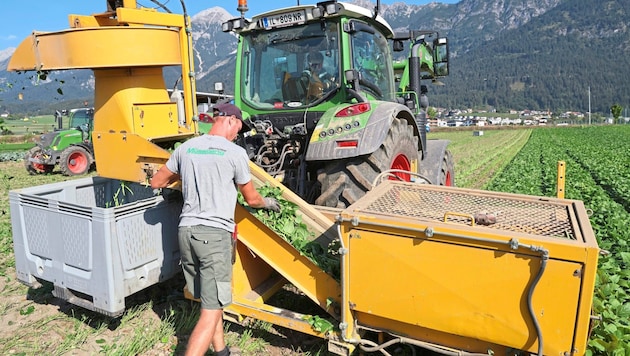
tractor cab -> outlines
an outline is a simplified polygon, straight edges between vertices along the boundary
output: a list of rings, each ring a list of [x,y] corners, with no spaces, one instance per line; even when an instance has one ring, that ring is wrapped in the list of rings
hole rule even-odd
[[[69,128],[73,128],[81,131],[84,140],[90,139],[88,138],[93,128],[94,108],[78,108],[76,109],[72,109],[69,114]]]
[[[347,71],[353,71],[360,87],[370,99],[392,101],[395,97],[393,61],[388,40],[393,34],[383,21],[364,21],[359,18],[370,15],[365,9],[345,4],[332,13],[322,12],[318,7],[304,6],[281,10],[258,16],[245,28],[238,31],[242,39],[237,65],[241,74],[237,83],[239,96],[236,100],[253,110],[272,111],[313,107],[330,102],[338,103],[347,101],[345,78]],[[234,29],[235,22],[227,22],[223,29]]]

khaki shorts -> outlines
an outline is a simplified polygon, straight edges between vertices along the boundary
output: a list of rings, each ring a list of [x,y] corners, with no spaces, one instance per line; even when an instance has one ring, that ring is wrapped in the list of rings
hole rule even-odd
[[[231,284],[232,274],[232,265],[231,261],[232,249],[232,240],[231,233],[223,229],[198,225],[197,226],[179,227],[178,236],[182,266],[188,290],[197,298],[201,300],[201,308],[214,310],[221,309],[232,302]]]

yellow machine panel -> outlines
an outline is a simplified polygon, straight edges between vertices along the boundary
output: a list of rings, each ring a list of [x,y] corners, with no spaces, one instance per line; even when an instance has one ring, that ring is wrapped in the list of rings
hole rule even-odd
[[[154,104],[134,104],[132,112],[134,133],[151,140],[157,138],[174,136],[179,134],[178,129],[177,105],[174,103],[156,103]]]
[[[401,336],[476,352],[497,351],[504,346],[536,353],[541,342],[544,355],[583,354],[585,350],[599,248],[589,224],[580,223],[588,219],[582,202],[395,182],[390,181],[382,184],[359,201],[342,212],[342,234],[347,253],[343,263],[345,278],[343,303],[347,308],[344,320],[348,325],[388,331]],[[480,214],[493,215],[497,221],[478,225]],[[347,338],[354,337],[349,329]]]

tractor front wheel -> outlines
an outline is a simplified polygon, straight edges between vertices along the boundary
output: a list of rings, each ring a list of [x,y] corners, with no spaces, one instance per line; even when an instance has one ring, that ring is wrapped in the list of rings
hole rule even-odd
[[[90,152],[81,146],[70,146],[62,152],[60,160],[61,173],[67,176],[81,175],[88,172],[93,162],[93,158]]]
[[[321,186],[321,194],[315,201],[315,205],[344,208],[352,204],[372,188],[374,181],[379,174],[387,170],[399,170],[410,171],[414,164],[419,162],[418,143],[418,137],[413,134],[413,128],[405,119],[395,118],[384,141],[376,151],[371,154],[347,160],[339,160],[328,164],[318,171],[318,181]],[[394,173],[399,180],[410,181],[412,175],[401,173]]]
[[[43,149],[39,146],[35,146],[29,150],[26,154],[24,158],[24,164],[26,169],[28,173],[32,175],[42,173],[50,173],[54,170],[54,165],[52,165],[41,163],[42,157],[44,153]]]

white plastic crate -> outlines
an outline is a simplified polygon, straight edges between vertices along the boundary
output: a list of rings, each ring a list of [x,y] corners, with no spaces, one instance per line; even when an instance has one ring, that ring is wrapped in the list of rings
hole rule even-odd
[[[182,205],[181,192],[164,189],[163,195],[155,196],[152,189],[136,183],[122,183],[118,180],[96,177],[81,179],[14,190],[9,195],[17,276],[20,281],[28,286],[39,287],[38,279],[54,283],[54,295],[71,303],[110,316],[118,316],[125,310],[125,297],[170,278],[180,271],[177,227]]]

